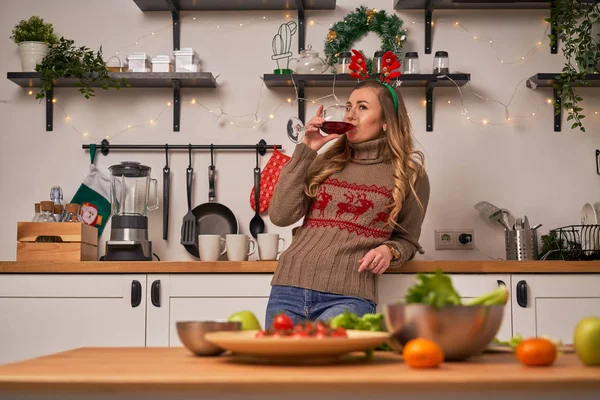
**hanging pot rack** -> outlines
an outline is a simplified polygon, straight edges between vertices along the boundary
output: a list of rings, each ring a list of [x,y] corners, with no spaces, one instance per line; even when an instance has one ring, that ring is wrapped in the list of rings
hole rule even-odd
[[[94,144],[83,144],[82,147],[84,150],[89,148],[92,153],[98,150],[105,156],[109,154],[110,150],[159,150],[163,151],[178,150],[236,150],[247,150],[258,151],[261,155],[265,155],[266,151],[273,149],[282,149],[282,145],[268,145],[264,139],[261,139],[257,144],[251,145],[240,145],[192,144],[134,144],[110,144],[108,140],[105,139],[101,141],[100,145]]]

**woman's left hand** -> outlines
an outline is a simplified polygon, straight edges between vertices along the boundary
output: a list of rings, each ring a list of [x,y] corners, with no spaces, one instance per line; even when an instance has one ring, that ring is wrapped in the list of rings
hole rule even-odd
[[[384,245],[382,245],[367,252],[365,256],[359,260],[360,265],[358,271],[361,272],[367,270],[375,274],[381,275],[389,268],[392,255],[388,247]]]

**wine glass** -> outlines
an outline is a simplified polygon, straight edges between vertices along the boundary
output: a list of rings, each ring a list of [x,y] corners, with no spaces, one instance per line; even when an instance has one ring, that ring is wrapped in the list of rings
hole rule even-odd
[[[346,105],[339,104],[335,104],[324,109],[321,116],[326,120],[321,127],[321,135],[325,136],[328,134],[343,134],[354,128],[354,125],[345,121],[346,111]],[[298,144],[302,142],[305,134],[305,127],[302,121],[295,117],[293,117],[288,120],[287,129],[288,138],[294,143]]]

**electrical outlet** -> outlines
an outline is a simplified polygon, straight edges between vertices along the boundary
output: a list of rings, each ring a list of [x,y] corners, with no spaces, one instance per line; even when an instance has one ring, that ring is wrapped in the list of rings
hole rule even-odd
[[[456,247],[455,235],[454,231],[450,230],[435,230],[435,250],[444,250],[455,249]]]
[[[459,230],[454,230],[454,234],[456,243],[456,248],[465,250],[474,249],[474,229],[457,229]]]

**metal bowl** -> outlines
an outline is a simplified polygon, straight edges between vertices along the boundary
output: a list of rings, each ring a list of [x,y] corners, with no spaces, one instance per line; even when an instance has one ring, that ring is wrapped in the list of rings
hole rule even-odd
[[[421,304],[408,304],[398,303],[384,305],[384,314],[386,326],[391,335],[390,343],[393,350],[398,350],[409,341],[420,337],[434,341],[442,348],[445,360],[452,361],[464,360],[483,351],[493,340],[497,334],[502,323],[505,305],[483,306],[447,306],[437,310],[432,306]]]
[[[229,322],[207,321],[182,321],[176,323],[177,331],[180,340],[187,349],[198,356],[216,356],[222,354],[225,350],[205,340],[204,335],[209,332],[228,331],[237,331],[241,330],[241,322]]]

